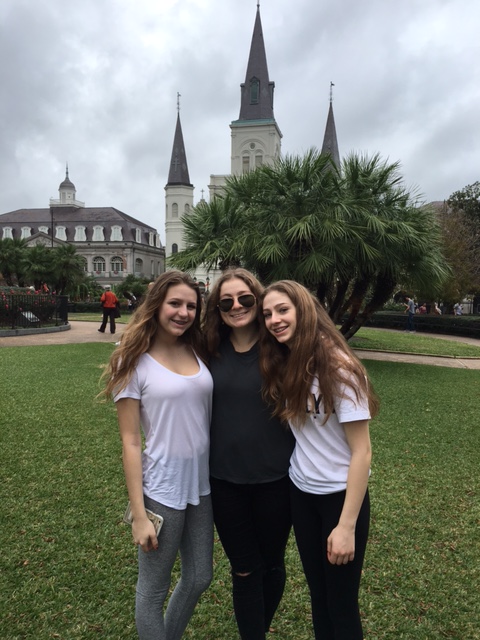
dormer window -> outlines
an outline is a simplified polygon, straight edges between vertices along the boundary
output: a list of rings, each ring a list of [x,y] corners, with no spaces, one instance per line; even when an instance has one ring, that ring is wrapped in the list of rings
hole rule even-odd
[[[60,240],[65,241],[67,240],[66,231],[66,227],[64,226],[57,226],[56,229],[55,237]]]
[[[86,241],[86,227],[84,226],[80,226],[80,225],[75,227],[75,234],[74,241],[80,242],[81,241]]]
[[[98,225],[97,225],[93,227],[93,235],[92,240],[95,241],[104,241],[104,230],[102,226]]]
[[[259,79],[255,77],[251,79],[250,84],[250,104],[258,104],[259,101],[260,85]]]
[[[137,228],[136,229],[136,237],[135,241],[138,243],[141,243],[142,241],[141,233],[141,229]]]
[[[29,227],[22,227],[21,230],[21,238],[23,239],[27,238],[31,236],[31,228]]]
[[[4,227],[3,230],[3,239],[10,238],[8,239],[13,239],[13,235],[12,228],[10,227]]]
[[[149,244],[150,246],[154,246],[154,235],[156,235],[152,232],[149,232]]]
[[[122,227],[118,225],[112,226],[110,240],[113,241],[121,241],[123,240],[122,231]]]
[[[44,233],[44,234],[48,235],[49,231],[48,227],[46,226],[40,226],[38,230],[40,233]]]

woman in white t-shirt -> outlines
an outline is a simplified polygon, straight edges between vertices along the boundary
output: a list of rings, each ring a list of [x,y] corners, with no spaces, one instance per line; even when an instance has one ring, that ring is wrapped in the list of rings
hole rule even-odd
[[[160,276],[149,289],[145,299],[126,328],[119,346],[112,355],[106,374],[106,394],[115,399],[123,448],[123,465],[133,519],[132,530],[134,542],[139,547],[138,558],[139,571],[136,595],[136,625],[141,640],[180,640],[201,594],[211,583],[213,559],[213,521],[210,497],[208,458],[213,381],[209,372],[199,356],[203,355],[200,329],[201,293],[190,275],[177,271],[168,271]],[[181,560],[181,576],[169,599],[165,614],[163,608],[168,595],[173,567],[179,552]],[[153,524],[147,517],[146,508],[162,516],[165,522],[157,538]],[[145,441],[142,451],[142,434]]]
[[[371,450],[369,434],[369,420],[378,411],[378,402],[368,382],[365,370],[318,301],[301,284],[285,280],[270,285],[263,293],[261,304],[265,325],[261,340],[261,369],[265,380],[264,393],[274,402],[276,415],[290,423],[296,442],[290,463],[291,497],[293,525],[302,563],[310,590],[315,638],[325,640],[362,640],[363,636],[358,604],[358,593],[369,525],[369,500],[367,486],[370,472]]]

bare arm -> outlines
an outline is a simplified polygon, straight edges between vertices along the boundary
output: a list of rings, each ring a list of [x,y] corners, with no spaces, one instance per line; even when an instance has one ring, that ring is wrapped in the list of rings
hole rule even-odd
[[[369,433],[369,423],[367,419],[343,424],[346,436],[352,455],[348,474],[345,500],[338,524],[331,533],[327,541],[327,554],[329,562],[333,564],[346,564],[354,558],[355,550],[355,529],[357,520],[367,489],[371,459],[371,449]]]
[[[139,544],[145,552],[158,547],[158,543],[153,525],[147,518],[144,505],[143,492],[142,455],[142,442],[140,424],[140,401],[132,398],[121,398],[116,404],[118,421],[122,443],[123,464],[126,483],[133,517],[132,532],[135,544]]]

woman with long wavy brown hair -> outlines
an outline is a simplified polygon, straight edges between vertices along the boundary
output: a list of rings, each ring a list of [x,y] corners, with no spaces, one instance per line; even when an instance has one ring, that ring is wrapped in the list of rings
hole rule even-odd
[[[296,442],[289,469],[293,524],[298,547],[310,591],[315,638],[325,640],[362,640],[363,634],[358,605],[358,594],[369,525],[369,499],[367,486],[370,471],[371,451],[368,422],[378,411],[378,401],[368,381],[366,370],[350,349],[321,305],[306,288],[296,282],[285,280],[270,285],[263,293],[260,305],[265,325],[261,333],[261,370],[265,380],[264,395],[274,404],[274,414],[290,423]]]
[[[272,416],[270,407],[263,400],[258,358],[259,321],[257,311],[263,287],[253,274],[241,267],[224,272],[215,284],[207,300],[204,326],[210,369],[214,382],[211,434],[210,465],[212,500],[216,528],[231,566],[233,602],[237,625],[242,640],[264,640],[283,594],[286,577],[284,556],[291,526],[288,468],[294,441],[288,427]]]
[[[201,357],[203,350],[200,328],[201,296],[197,285],[189,275],[178,271],[168,271],[160,276],[149,289],[144,301],[134,314],[110,360],[106,373],[106,394],[115,400],[123,450],[123,464],[133,520],[132,527],[133,540],[138,547],[138,578],[136,594],[136,622],[140,640],[180,640],[201,594],[209,585],[212,577],[213,529],[208,466],[212,387],[212,378]],[[174,564],[179,552],[181,561],[181,575],[169,599],[165,614],[163,610],[169,591]],[[147,516],[147,509],[163,517],[164,524],[157,538],[154,526]],[[145,444],[142,451],[142,434]]]

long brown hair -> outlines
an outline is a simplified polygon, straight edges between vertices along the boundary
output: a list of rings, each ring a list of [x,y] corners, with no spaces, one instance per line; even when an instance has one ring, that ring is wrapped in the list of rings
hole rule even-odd
[[[289,421],[297,427],[301,427],[305,421],[306,411],[311,404],[311,388],[313,381],[317,377],[327,419],[333,413],[335,398],[343,396],[342,387],[346,386],[352,389],[358,401],[360,395],[366,395],[372,417],[378,412],[378,400],[368,380],[366,371],[317,299],[303,286],[293,281],[284,280],[272,284],[265,289],[261,297],[259,313],[263,313],[263,301],[268,293],[275,291],[287,296],[296,309],[296,330],[288,347],[279,343],[266,329],[262,322],[260,332],[260,367],[264,380],[264,397],[274,403],[274,413],[281,419]]]
[[[243,268],[232,268],[225,271],[215,283],[207,299],[203,321],[203,329],[208,353],[209,357],[218,354],[218,348],[221,341],[229,335],[231,328],[223,323],[218,306],[222,285],[227,281],[234,279],[241,279],[256,298],[258,304],[263,291],[263,287],[254,274]],[[259,324],[257,318],[256,323]]]
[[[122,336],[120,344],[111,356],[109,363],[102,377],[106,382],[104,394],[109,397],[123,389],[128,383],[141,355],[149,350],[156,335],[159,327],[158,314],[170,287],[182,284],[189,286],[196,294],[197,304],[194,324],[182,335],[181,340],[190,345],[201,358],[205,357],[203,340],[200,327],[200,321],[202,309],[202,298],[198,285],[189,274],[176,270],[172,270],[164,273],[158,277],[148,290],[145,299],[132,317]]]

